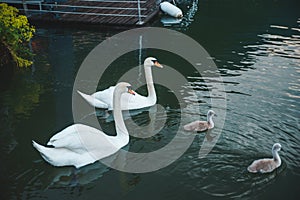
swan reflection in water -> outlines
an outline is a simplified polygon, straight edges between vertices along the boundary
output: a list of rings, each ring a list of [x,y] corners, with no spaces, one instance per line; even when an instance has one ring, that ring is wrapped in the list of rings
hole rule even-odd
[[[47,169],[38,175],[38,179],[41,181],[44,188],[59,187],[78,187],[92,183],[98,180],[111,170],[111,168],[107,166],[100,161],[95,162],[95,163],[85,166],[81,168],[77,169],[73,167],[68,167],[54,168],[52,167]],[[124,175],[122,172],[120,180],[122,188],[129,190],[131,188],[136,186],[140,181],[139,175],[133,174]],[[43,167],[39,167],[40,170]],[[127,149],[129,148],[124,148]]]

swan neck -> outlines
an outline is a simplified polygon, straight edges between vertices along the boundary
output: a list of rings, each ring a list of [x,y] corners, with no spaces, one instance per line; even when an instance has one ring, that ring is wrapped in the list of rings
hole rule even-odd
[[[272,152],[273,157],[274,161],[279,162],[277,163],[281,163],[281,159],[279,155],[278,151],[277,151],[273,149]]]
[[[145,76],[147,87],[148,93],[148,97],[151,97],[156,99],[156,93],[154,87],[153,79],[152,74],[152,70],[150,65],[144,64]]]
[[[124,121],[121,108],[121,98],[122,92],[116,86],[116,88],[113,95],[113,115],[114,117],[116,130],[117,134],[116,138],[119,139],[119,143],[118,143],[121,147],[126,145],[129,141],[129,135],[126,127]]]
[[[213,127],[214,123],[212,119],[213,116],[212,115],[208,115],[207,118],[208,123],[212,125]]]

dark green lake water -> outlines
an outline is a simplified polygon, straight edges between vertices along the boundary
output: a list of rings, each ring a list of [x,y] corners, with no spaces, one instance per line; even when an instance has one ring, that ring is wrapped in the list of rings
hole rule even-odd
[[[298,1],[270,0],[261,1],[249,0],[242,1],[234,0],[200,0],[198,1],[181,1],[186,18],[179,24],[166,27],[181,32],[191,37],[206,49],[217,66],[223,80],[224,90],[219,92],[226,97],[226,105],[219,105],[218,109],[226,113],[224,126],[220,126],[220,118],[215,120],[216,128],[209,134],[202,133],[196,136],[191,146],[180,158],[170,165],[157,171],[143,174],[126,173],[111,169],[99,162],[77,170],[71,167],[56,168],[47,164],[30,144],[32,139],[45,144],[50,137],[73,122],[72,111],[72,90],[77,71],[84,59],[94,47],[117,32],[75,28],[37,28],[37,32],[32,41],[32,50],[36,54],[32,68],[17,70],[12,80],[0,93],[0,199],[163,199],[205,199],[228,198],[257,199],[295,199],[299,198],[300,168],[300,23],[299,5]],[[127,149],[138,152],[149,151],[160,148],[170,141],[178,129],[178,120],[190,121],[194,119],[204,119],[213,99],[219,98],[208,94],[212,86],[196,74],[189,72],[188,79],[199,98],[195,100],[195,96],[185,93],[185,105],[179,105],[172,92],[165,87],[157,85],[158,104],[165,108],[165,112],[156,112],[154,120],[166,122],[163,128],[154,126],[153,130],[159,133],[149,139],[140,139],[132,137]],[[247,166],[255,159],[271,156],[271,147],[276,142],[281,143],[283,150],[279,152],[283,162],[280,168],[275,172],[262,175],[254,175],[247,172]],[[114,63],[98,88],[103,89],[116,82],[123,73],[139,63],[139,50],[122,56]],[[142,59],[152,54],[163,64],[173,67],[184,74],[187,61],[166,52],[148,49],[142,51]],[[214,140],[214,133],[219,130],[221,134],[211,152],[204,158],[198,159],[199,150],[204,140]],[[132,117],[134,122],[141,125],[149,124],[151,111],[146,111]],[[114,132],[114,123],[100,116],[98,118],[107,132]],[[159,18],[150,25],[157,27],[164,27]],[[140,93],[146,94],[144,88],[139,88]],[[182,91],[186,89],[187,85],[182,85]],[[86,79],[85,85],[89,88],[89,83]],[[154,75],[160,71],[155,70]]]

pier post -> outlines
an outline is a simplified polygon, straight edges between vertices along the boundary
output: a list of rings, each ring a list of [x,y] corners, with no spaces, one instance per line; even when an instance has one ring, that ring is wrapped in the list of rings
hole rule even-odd
[[[138,14],[139,22],[138,20],[137,25],[143,25],[144,23],[141,18],[141,11],[140,0],[137,0],[138,8]]]
[[[27,5],[26,0],[22,0],[23,7],[25,15],[28,16],[28,9]]]
[[[143,46],[142,43],[143,37],[141,34],[139,37],[139,53],[138,58],[139,64],[138,62],[139,68],[138,76],[137,80],[139,84],[142,84],[142,80],[141,82],[142,76],[142,72],[143,68],[142,63],[142,50]]]

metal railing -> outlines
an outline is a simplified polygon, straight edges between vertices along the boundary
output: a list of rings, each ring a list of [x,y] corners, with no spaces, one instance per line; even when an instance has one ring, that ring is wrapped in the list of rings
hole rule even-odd
[[[26,12],[24,13],[53,13],[60,14],[83,15],[105,16],[116,17],[137,17],[138,20],[137,25],[141,25],[145,22],[142,20],[148,16],[141,13],[146,10],[148,9],[141,6],[144,4],[147,2],[144,0],[132,0],[128,1],[116,0],[78,0],[81,2],[87,2],[110,3],[118,3],[135,4],[136,2],[137,7],[127,7],[107,6],[75,5],[64,4],[50,3],[45,3],[44,0],[31,0],[25,1],[19,0],[0,0],[0,2],[3,2],[15,4],[22,4],[24,9],[18,9]],[[116,10],[121,11],[118,13],[113,13],[101,12],[101,10]],[[131,14],[119,13],[125,11],[133,11],[136,10],[136,14]],[[37,5],[39,9],[31,9],[26,6],[29,5]],[[88,12],[89,10],[93,10],[93,12]],[[74,10],[66,10],[70,8]]]
[[[115,3],[135,3],[138,1],[134,0],[129,1],[123,0],[125,1],[119,0],[78,0],[81,1],[96,2],[100,2]],[[146,3],[146,1],[140,1],[140,3]]]

